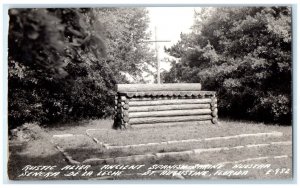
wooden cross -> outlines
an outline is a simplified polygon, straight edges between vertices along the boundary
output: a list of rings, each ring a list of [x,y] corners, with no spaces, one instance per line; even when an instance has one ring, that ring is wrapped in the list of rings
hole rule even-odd
[[[143,42],[154,42],[155,44],[156,59],[157,61],[157,84],[160,84],[161,80],[160,82],[160,63],[158,49],[158,42],[172,42],[169,40],[158,40],[157,37],[157,30],[155,26],[155,40],[148,40]]]

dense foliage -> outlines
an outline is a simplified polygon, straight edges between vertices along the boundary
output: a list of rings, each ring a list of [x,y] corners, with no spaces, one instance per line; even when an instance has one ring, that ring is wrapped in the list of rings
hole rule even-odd
[[[205,8],[195,14],[195,22],[193,26],[193,32],[181,35],[181,39],[177,44],[166,50],[170,55],[180,59],[178,63],[174,62],[170,71],[164,73],[163,77],[165,82],[201,82],[205,90],[216,90],[219,100],[219,114],[235,118],[239,118],[257,120],[266,122],[291,123],[291,42],[292,38],[291,33],[291,9],[288,7],[246,7],[240,8]]]
[[[147,11],[143,8],[112,8],[110,9],[10,9],[9,14],[10,18],[9,27],[8,46],[9,50],[8,73],[8,108],[9,128],[13,128],[27,122],[49,123],[76,120],[84,118],[100,118],[109,116],[112,112],[114,89],[116,83],[128,83],[127,74],[139,79],[142,71],[146,70],[145,64],[149,64],[153,56],[145,43],[140,42],[148,37],[146,30],[148,25]]]

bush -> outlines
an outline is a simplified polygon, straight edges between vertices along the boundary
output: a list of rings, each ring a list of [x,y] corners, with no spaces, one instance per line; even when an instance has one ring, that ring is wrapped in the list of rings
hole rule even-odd
[[[148,23],[147,11],[143,8],[106,8],[96,9],[83,8],[79,9],[9,9],[10,17],[8,43],[9,53],[8,68],[8,119],[9,129],[13,129],[27,122],[38,122],[49,126],[54,123],[75,121],[92,118],[105,118],[112,115],[114,102],[115,88],[115,83],[129,83],[121,72],[130,74],[137,78],[141,76],[146,64],[151,62],[152,54],[148,49],[148,44],[139,42],[148,37],[147,29]]]
[[[43,129],[42,129],[38,123],[26,123],[17,128],[10,131],[10,140],[21,142],[26,142],[40,139],[45,138],[46,134]]]

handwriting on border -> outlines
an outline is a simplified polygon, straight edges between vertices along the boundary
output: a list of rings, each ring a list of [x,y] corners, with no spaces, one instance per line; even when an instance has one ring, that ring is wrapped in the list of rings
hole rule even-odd
[[[255,170],[262,171],[262,174],[269,176],[273,175],[290,174],[291,170],[288,168],[272,168],[271,164],[236,164],[226,165],[221,163],[216,165],[208,164],[200,164],[188,165],[184,164],[170,165],[155,164],[148,166],[144,164],[132,165],[118,165],[120,164],[112,165],[107,164],[95,166],[89,165],[67,165],[60,167],[53,165],[40,165],[42,166],[27,165],[22,168],[22,172],[17,177],[40,177],[45,178],[66,177],[98,177],[109,176],[116,177],[128,174],[134,174],[141,177],[150,176],[176,177],[180,176],[189,177],[194,177],[198,176],[207,177],[232,177],[237,176],[241,177],[246,176],[252,171]]]

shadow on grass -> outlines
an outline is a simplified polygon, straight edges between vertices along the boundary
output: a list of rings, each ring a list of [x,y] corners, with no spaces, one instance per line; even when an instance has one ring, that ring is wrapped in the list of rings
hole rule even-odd
[[[62,177],[58,176],[54,178],[28,177],[20,177],[18,176],[22,174],[22,168],[23,168],[27,165],[34,165],[38,166],[51,165],[56,165],[58,168],[67,165],[63,155],[59,152],[53,153],[49,155],[36,156],[26,155],[27,151],[26,152],[27,144],[19,144],[17,145],[10,145],[9,148],[10,151],[7,166],[8,172],[8,176],[10,180],[45,180],[62,179]]]
[[[108,118],[106,119],[90,119],[77,121],[73,121],[62,123],[58,123],[48,124],[47,126],[51,128],[60,128],[62,127],[67,128],[71,128],[81,126],[97,125],[105,125],[107,127],[112,128],[112,126],[114,122],[112,118]],[[109,124],[108,126],[105,124]]]

